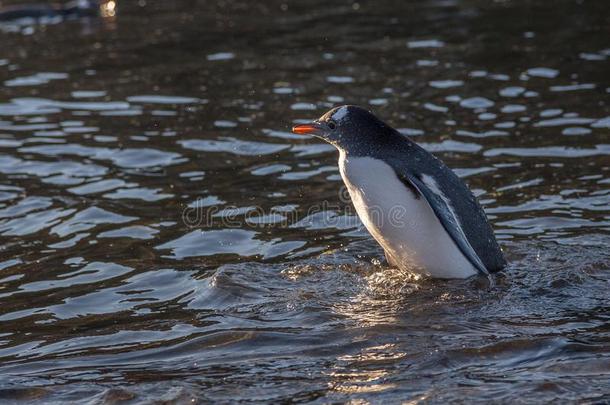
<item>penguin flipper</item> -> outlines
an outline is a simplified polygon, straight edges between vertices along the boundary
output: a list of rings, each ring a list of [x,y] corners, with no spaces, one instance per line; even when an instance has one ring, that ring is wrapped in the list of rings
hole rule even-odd
[[[388,254],[388,252],[384,250],[385,257],[387,262],[388,262],[389,266],[394,267],[399,267],[397,262],[392,258],[390,254]]]
[[[484,275],[489,275],[489,272],[471,245],[463,231],[447,197],[436,186],[433,180],[431,181],[424,176],[417,176],[411,173],[404,175],[397,175],[403,182],[408,181],[424,197],[444,228],[461,251],[465,256],[478,271]]]

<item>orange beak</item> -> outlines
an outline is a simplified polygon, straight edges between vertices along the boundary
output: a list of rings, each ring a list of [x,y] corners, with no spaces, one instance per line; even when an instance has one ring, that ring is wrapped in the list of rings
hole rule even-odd
[[[325,132],[325,128],[321,125],[314,121],[313,123],[297,125],[292,128],[292,132],[296,134],[303,135],[320,135]]]

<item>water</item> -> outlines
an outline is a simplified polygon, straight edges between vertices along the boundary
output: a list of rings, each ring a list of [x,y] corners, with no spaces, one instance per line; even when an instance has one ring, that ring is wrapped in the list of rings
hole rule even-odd
[[[449,1],[352,3],[210,2],[181,0],[173,2],[118,2],[115,17],[0,25],[0,399],[4,402],[122,403],[131,401],[214,402],[437,402],[473,400],[505,402],[544,401],[605,402],[610,400],[610,310],[607,291],[610,279],[610,139],[608,5],[592,1]],[[291,135],[289,128],[343,102],[364,105],[446,161],[473,189],[485,207],[510,264],[491,287],[483,280],[449,281],[419,280],[385,267],[380,249],[361,226],[342,188],[333,149],[314,140]]]

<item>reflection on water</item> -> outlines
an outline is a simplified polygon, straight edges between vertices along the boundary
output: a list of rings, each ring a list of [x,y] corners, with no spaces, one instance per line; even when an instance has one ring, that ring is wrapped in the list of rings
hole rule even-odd
[[[45,31],[47,25],[54,25],[69,21],[78,20],[81,26],[81,34],[88,35],[93,33],[101,26],[110,30],[114,29],[114,25],[117,14],[117,0],[74,0],[62,2],[17,2],[9,1],[10,4],[0,3],[0,33],[19,33],[23,35],[34,35],[38,30]]]
[[[527,395],[533,401],[608,401],[609,366],[607,289],[610,266],[610,139],[608,11],[605,3],[562,0],[551,4],[536,1],[491,3],[479,1],[362,4],[194,2],[106,2],[106,17],[0,23],[0,304],[0,398],[5,401],[87,401],[109,403],[124,401],[281,401],[344,402],[459,401],[467,398],[510,403]],[[473,189],[489,216],[511,265],[489,285],[485,280],[446,281],[424,280],[387,268],[380,249],[362,227],[342,190],[333,147],[289,133],[291,126],[317,116],[338,103],[363,104],[449,164]]]

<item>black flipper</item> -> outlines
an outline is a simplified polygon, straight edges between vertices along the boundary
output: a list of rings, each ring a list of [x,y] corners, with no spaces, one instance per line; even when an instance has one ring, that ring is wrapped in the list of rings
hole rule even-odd
[[[384,252],[386,260],[391,267],[399,267],[397,262],[389,255],[387,251],[384,250]]]
[[[449,202],[438,188],[430,187],[421,179],[414,175],[399,176],[399,178],[406,178],[426,200],[432,209],[442,225],[465,256],[480,273],[487,275],[490,274],[471,245],[463,231]]]

